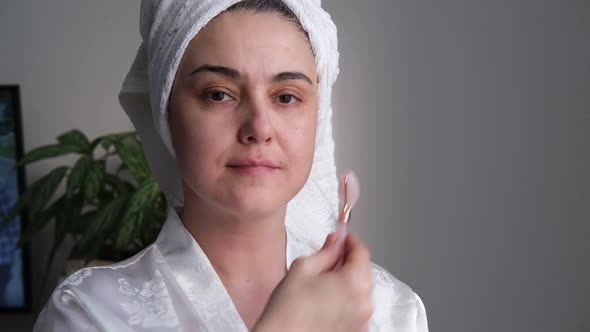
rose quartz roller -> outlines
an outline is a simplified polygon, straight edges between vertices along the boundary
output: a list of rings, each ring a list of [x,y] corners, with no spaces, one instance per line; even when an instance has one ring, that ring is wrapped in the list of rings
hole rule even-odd
[[[348,231],[348,226],[351,210],[358,201],[360,193],[360,186],[358,178],[352,170],[347,170],[340,179],[339,188],[339,197],[341,205],[342,206],[338,217],[336,230],[337,234],[343,238],[345,237]]]

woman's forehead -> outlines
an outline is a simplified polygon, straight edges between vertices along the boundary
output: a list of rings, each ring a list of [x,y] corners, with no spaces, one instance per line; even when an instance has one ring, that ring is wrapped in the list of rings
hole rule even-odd
[[[304,72],[314,80],[316,76],[316,69],[315,60],[308,41],[305,36],[294,23],[275,13],[255,13],[244,11],[232,11],[223,13],[207,24],[191,41],[186,50],[181,63],[181,69],[185,75],[204,65],[215,65],[238,69],[242,73],[254,75],[257,73],[261,75],[287,71],[293,71]]]

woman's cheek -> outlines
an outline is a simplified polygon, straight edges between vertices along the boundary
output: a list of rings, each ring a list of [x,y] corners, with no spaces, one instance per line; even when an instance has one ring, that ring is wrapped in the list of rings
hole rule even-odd
[[[291,129],[288,135],[286,135],[287,145],[293,158],[299,162],[305,164],[311,164],[315,147],[315,128],[310,128],[314,124],[308,124],[304,126],[299,126]]]

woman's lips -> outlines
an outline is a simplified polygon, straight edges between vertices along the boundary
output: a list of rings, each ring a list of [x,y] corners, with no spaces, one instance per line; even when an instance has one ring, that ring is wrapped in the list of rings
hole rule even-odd
[[[248,157],[250,158],[237,159],[232,161],[227,165],[231,170],[240,174],[247,175],[264,175],[273,173],[281,168],[279,164],[269,159],[262,157]]]
[[[280,168],[275,167],[255,165],[244,165],[242,166],[228,166],[231,170],[240,174],[249,175],[261,175],[270,174],[278,170]]]

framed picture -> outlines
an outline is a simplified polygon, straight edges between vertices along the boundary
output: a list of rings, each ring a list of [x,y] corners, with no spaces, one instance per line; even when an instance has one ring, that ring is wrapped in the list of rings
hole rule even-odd
[[[24,191],[25,187],[24,167],[15,168],[16,162],[21,158],[23,151],[23,145],[21,123],[19,87],[15,85],[0,85],[0,215],[5,215]],[[22,231],[21,223],[25,221],[25,216],[21,215],[13,220],[8,224],[0,227],[0,312],[7,311],[31,311],[31,298],[29,252],[29,246],[20,247],[18,243]]]

